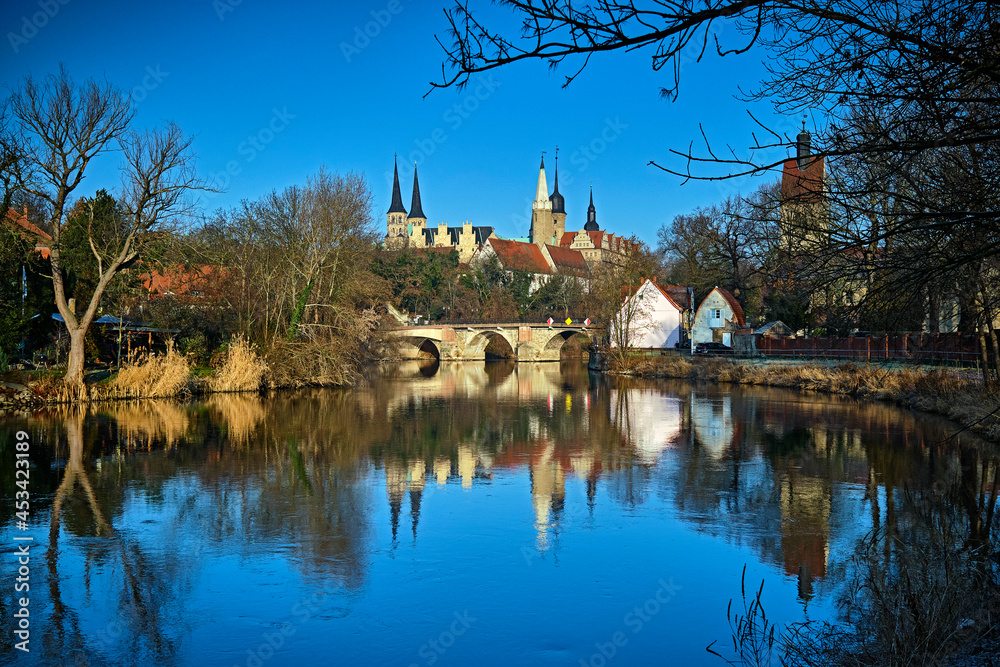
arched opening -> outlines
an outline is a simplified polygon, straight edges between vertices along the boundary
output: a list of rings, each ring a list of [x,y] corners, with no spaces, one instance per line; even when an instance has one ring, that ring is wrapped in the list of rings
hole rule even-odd
[[[516,355],[510,344],[504,336],[494,333],[492,334],[483,334],[488,340],[483,351],[486,361],[509,359],[515,359]]]
[[[440,351],[437,345],[430,339],[424,339],[417,349],[417,358],[424,360],[431,360],[440,361]]]
[[[563,331],[553,336],[545,346],[545,351],[550,353],[557,352],[560,359],[579,359],[585,361],[589,359],[589,349],[591,344],[591,340],[586,334],[576,331]]]

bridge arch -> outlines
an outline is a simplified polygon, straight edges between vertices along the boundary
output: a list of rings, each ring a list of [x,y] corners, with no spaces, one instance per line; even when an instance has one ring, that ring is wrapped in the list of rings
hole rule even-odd
[[[473,359],[486,359],[486,348],[491,345],[499,348],[510,355],[511,357],[516,356],[515,351],[515,345],[504,332],[485,330],[474,335],[468,342],[466,346],[467,353],[467,357]]]
[[[589,336],[581,330],[562,330],[557,332],[541,347],[543,356],[552,357],[558,359],[562,348],[567,341],[575,336],[578,336],[586,340],[590,340]]]
[[[406,337],[400,339],[402,344],[410,355],[408,358],[424,358],[431,357],[440,360],[441,354],[440,341],[427,337]]]

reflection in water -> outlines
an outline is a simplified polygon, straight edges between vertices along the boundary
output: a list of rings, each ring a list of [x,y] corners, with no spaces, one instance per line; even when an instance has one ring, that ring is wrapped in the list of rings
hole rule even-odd
[[[721,572],[737,573],[750,553],[804,605],[818,597],[829,614],[833,589],[855,542],[871,528],[900,536],[912,528],[913,497],[941,500],[966,523],[969,544],[990,543],[998,466],[995,455],[965,434],[946,441],[948,425],[884,406],[780,391],[613,379],[591,375],[582,364],[412,363],[389,368],[383,377],[353,391],[308,390],[269,397],[218,394],[198,403],[152,402],[112,404],[88,415],[73,410],[35,417],[29,425],[36,448],[50,447],[64,466],[50,488],[36,488],[35,521],[45,520],[43,590],[37,593],[39,652],[27,658],[46,665],[53,656],[97,656],[108,664],[231,664],[268,629],[288,624],[298,633],[280,662],[317,658],[331,632],[354,637],[344,661],[428,664],[415,651],[440,630],[429,620],[475,604],[491,622],[476,629],[480,638],[437,658],[459,664],[484,654],[506,663],[511,646],[534,646],[522,661],[576,664],[620,627],[619,608],[650,596],[638,583],[664,577],[663,562],[693,589],[703,589],[698,601],[674,605],[672,651],[701,659],[701,635],[718,637],[718,617],[733,589],[704,587]],[[543,604],[535,592],[544,592],[564,617],[561,623],[518,626],[519,610]],[[665,629],[633,638],[631,661],[654,659],[667,640]],[[13,509],[4,507],[4,531],[12,532]],[[419,614],[407,605],[420,599]],[[5,598],[5,621],[13,609]]]

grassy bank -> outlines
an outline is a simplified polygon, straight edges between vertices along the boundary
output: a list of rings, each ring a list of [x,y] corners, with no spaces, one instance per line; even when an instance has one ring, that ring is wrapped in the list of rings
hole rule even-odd
[[[1000,441],[1000,398],[985,391],[980,380],[970,371],[943,369],[895,368],[864,364],[846,363],[830,366],[814,364],[761,364],[747,361],[672,357],[639,357],[627,370],[611,371],[648,378],[670,378],[786,388],[850,396],[872,400],[885,401],[909,408],[943,415],[994,441]]]
[[[131,359],[114,373],[102,372],[88,375],[86,401],[96,402],[146,398],[158,398],[233,392],[252,392],[264,389],[293,388],[308,386],[344,386],[356,380],[357,374],[352,369],[307,359],[284,348],[280,357],[268,359],[262,356],[250,342],[237,338],[230,346],[221,364],[206,375],[203,370],[194,368],[189,359],[172,348],[164,354]],[[0,409],[29,407],[45,404],[73,403],[79,400],[65,385],[58,371],[47,371],[39,373],[13,373],[0,377]]]

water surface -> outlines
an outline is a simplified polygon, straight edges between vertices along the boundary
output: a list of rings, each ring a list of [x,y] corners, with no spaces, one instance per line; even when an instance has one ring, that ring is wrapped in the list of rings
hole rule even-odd
[[[923,490],[945,499],[963,521],[975,522],[990,460],[979,443],[942,421],[880,405],[782,391],[668,382],[628,382],[592,375],[580,364],[459,364],[438,367],[413,364],[389,368],[383,377],[358,390],[282,393],[270,397],[218,395],[190,403],[159,401],[109,404],[87,412],[56,410],[0,423],[5,492],[0,507],[3,577],[13,580],[16,535],[31,537],[31,654],[15,651],[9,632],[1,639],[4,658],[25,664],[300,665],[485,665],[724,664],[704,651],[713,640],[729,646],[726,605],[740,594],[742,569],[754,589],[763,581],[768,618],[781,623],[834,617],[835,598],[856,545],[872,528],[895,527],[906,520],[904,495]],[[18,531],[13,503],[13,441],[18,428],[32,436],[30,529]],[[16,601],[5,581],[1,621],[10,629]]]

